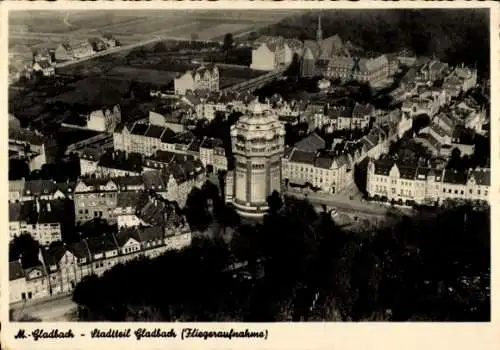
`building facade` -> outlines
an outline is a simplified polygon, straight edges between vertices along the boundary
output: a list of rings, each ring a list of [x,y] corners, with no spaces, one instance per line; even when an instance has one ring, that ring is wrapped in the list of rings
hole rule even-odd
[[[187,71],[179,77],[174,80],[174,87],[176,95],[185,95],[187,91],[196,91],[200,90],[209,91],[219,91],[219,69],[214,65],[210,65],[208,66],[201,66],[194,70]]]

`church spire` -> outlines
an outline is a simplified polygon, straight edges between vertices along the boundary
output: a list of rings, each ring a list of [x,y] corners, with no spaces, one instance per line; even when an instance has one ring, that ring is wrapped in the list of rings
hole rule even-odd
[[[316,36],[317,41],[321,41],[323,38],[322,28],[321,23],[321,15],[318,15],[318,24]]]

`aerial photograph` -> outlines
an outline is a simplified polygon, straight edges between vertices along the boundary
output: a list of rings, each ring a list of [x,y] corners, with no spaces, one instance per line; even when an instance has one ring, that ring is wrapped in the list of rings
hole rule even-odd
[[[490,131],[490,9],[279,9],[171,10],[10,10],[8,28],[8,183],[9,249],[9,318],[16,322],[404,322],[490,322],[490,197],[491,178]]]

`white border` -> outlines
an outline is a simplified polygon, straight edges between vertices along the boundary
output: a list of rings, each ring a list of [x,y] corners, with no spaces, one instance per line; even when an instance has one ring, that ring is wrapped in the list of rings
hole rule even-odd
[[[8,323],[8,263],[6,258],[0,259],[0,292],[1,346],[7,349],[80,349],[95,347],[114,347],[122,349],[145,347],[153,349],[169,347],[190,349],[201,348],[215,348],[230,349],[234,348],[261,349],[277,348],[292,349],[342,349],[379,348],[386,350],[393,349],[498,349],[500,337],[498,297],[496,292],[498,285],[498,248],[499,240],[496,233],[500,218],[498,207],[499,198],[498,161],[500,137],[496,137],[500,125],[496,117],[500,115],[499,104],[499,31],[500,27],[498,3],[492,2],[422,2],[408,1],[394,2],[364,1],[360,2],[284,1],[279,2],[257,1],[228,1],[210,2],[198,1],[138,2],[130,1],[110,2],[68,1],[51,2],[5,2],[0,5],[1,16],[0,43],[3,54],[0,58],[2,70],[0,77],[0,102],[3,108],[4,127],[0,129],[1,137],[4,141],[1,146],[3,169],[7,170],[7,79],[8,73],[7,56],[8,11],[28,9],[39,10],[62,10],[115,9],[259,9],[287,8],[306,9],[352,9],[430,8],[490,8],[491,18],[490,30],[491,56],[491,121],[492,147],[491,151],[492,179],[491,185],[492,233],[491,237],[492,257],[492,310],[490,323],[415,323],[358,323],[248,324],[192,324],[188,326],[209,330],[234,329],[269,330],[269,340],[197,340],[181,341],[179,337],[175,340],[166,339],[137,341],[132,337],[130,341],[116,340],[91,340],[89,335],[82,339],[78,337],[71,340],[47,340],[18,342],[13,339],[14,332],[23,327],[27,332],[42,325],[38,323],[28,324]],[[7,171],[0,173],[1,185],[0,218],[5,231],[0,237],[1,256],[6,257],[8,252],[7,217]],[[44,329],[58,328],[63,329],[72,328],[75,333],[87,332],[96,327],[103,329],[127,327],[127,324],[105,323],[43,323]],[[129,323],[130,328],[144,327],[151,329],[157,327],[168,329],[173,328],[180,332],[183,324]]]

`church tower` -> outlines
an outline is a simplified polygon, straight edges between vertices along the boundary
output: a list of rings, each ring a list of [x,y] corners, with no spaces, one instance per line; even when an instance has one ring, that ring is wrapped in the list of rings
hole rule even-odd
[[[322,41],[323,37],[321,22],[321,15],[319,15],[318,18],[318,24],[317,28],[316,39],[318,42]]]

